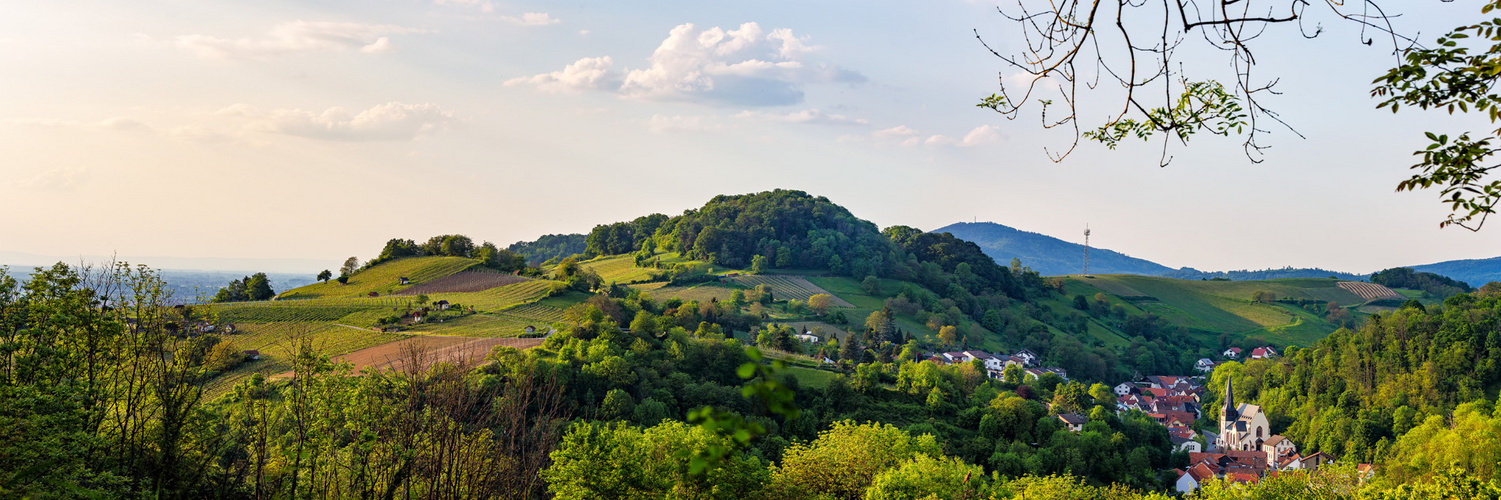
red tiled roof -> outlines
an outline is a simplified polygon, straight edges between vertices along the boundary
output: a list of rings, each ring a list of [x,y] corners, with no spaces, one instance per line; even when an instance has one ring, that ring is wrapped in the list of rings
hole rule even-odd
[[[1203,482],[1214,477],[1215,475],[1214,471],[1208,467],[1206,463],[1198,463],[1192,467],[1187,471],[1195,480],[1202,483]]]
[[[1229,473],[1225,475],[1227,480],[1232,483],[1258,483],[1260,478],[1257,475],[1249,473]]]

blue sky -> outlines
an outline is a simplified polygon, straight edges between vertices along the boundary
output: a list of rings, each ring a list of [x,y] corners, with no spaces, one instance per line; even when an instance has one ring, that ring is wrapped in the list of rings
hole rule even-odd
[[[825,196],[883,227],[901,223],[929,230],[957,221],[989,220],[1078,242],[1086,222],[1093,230],[1091,243],[1170,265],[1212,270],[1297,266],[1368,272],[1392,266],[1501,255],[1501,228],[1474,233],[1436,227],[1446,213],[1434,193],[1394,193],[1425,130],[1483,129],[1483,120],[1374,110],[1368,83],[1393,63],[1390,51],[1358,44],[1358,33],[1333,20],[1315,41],[1273,36],[1260,51],[1264,74],[1281,76],[1284,95],[1271,102],[1307,139],[1273,128],[1265,163],[1247,163],[1235,138],[1200,137],[1165,169],[1157,166],[1160,144],[1128,144],[1115,151],[1087,143],[1061,164],[1049,161],[1042,148],[1068,147],[1070,134],[1041,130],[1034,114],[1012,121],[974,106],[1008,70],[975,41],[975,29],[1006,51],[1016,47],[1015,35],[988,2],[539,2],[394,0],[301,2],[17,2],[0,19],[0,148],[8,153],[0,177],[0,251],[48,256],[221,257],[284,271],[334,267],[349,255],[371,258],[387,238],[461,233],[503,245],[548,233],[585,232],[596,224],[695,208],[714,195],[790,187]],[[1479,10],[1472,2],[1436,3],[1404,19],[1428,39]],[[1183,54],[1212,78],[1224,65],[1199,46]]]

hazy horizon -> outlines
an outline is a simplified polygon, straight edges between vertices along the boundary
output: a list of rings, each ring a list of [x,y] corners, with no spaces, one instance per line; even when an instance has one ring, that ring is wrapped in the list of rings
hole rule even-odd
[[[285,264],[304,271],[333,267],[351,254],[367,260],[389,239],[460,233],[501,246],[547,234],[587,232],[593,225],[696,208],[714,196],[787,188],[824,196],[877,224],[935,228],[977,218],[1078,243],[1088,223],[1094,245],[1170,266],[1209,270],[1313,267],[1365,273],[1393,266],[1501,256],[1501,232],[1437,228],[1447,212],[1435,192],[1395,193],[1427,131],[1484,126],[1483,117],[1375,110],[1369,83],[1396,61],[1389,48],[1364,46],[1354,26],[1329,20],[1318,38],[1268,36],[1258,68],[1285,93],[1267,101],[1306,138],[1272,127],[1264,163],[1248,163],[1237,138],[1196,137],[1190,146],[1170,148],[1171,166],[1159,168],[1160,143],[1124,143],[1116,152],[1085,142],[1064,163],[1052,163],[1043,148],[1068,148],[1071,132],[1042,130],[1035,115],[1012,121],[974,105],[997,90],[997,76],[1016,77],[974,39],[976,29],[1003,52],[1016,47],[993,3],[956,0],[918,4],[886,1],[850,7],[777,1],[749,4],[450,1],[339,2],[29,3],[14,6],[0,22],[0,62],[8,98],[0,102],[0,147],[10,153],[4,168],[0,251],[41,256],[136,256],[129,260]],[[1474,13],[1469,5],[1433,3],[1397,19],[1428,40]],[[1182,58],[1218,67],[1199,47],[1185,47]]]

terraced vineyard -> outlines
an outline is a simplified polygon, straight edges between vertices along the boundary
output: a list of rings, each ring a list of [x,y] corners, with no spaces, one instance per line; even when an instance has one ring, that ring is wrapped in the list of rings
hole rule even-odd
[[[832,303],[833,307],[855,307],[854,305],[810,282],[802,276],[786,275],[742,275],[731,279],[736,283],[749,287],[753,287],[764,284],[770,286],[776,299],[795,299],[803,301],[816,294],[830,294],[833,298]]]
[[[472,306],[481,311],[496,311],[519,304],[537,301],[548,296],[551,290],[558,282],[547,280],[531,280],[498,287],[478,292],[452,293],[438,293],[429,295],[432,301],[444,300],[466,306]]]
[[[1346,281],[1340,281],[1338,286],[1358,296],[1365,301],[1388,299],[1395,300],[1405,300],[1406,297],[1382,285],[1373,283]]]
[[[494,272],[472,271],[467,270],[409,287],[395,293],[395,295],[409,295],[443,293],[472,292],[477,292],[522,282],[531,281],[531,278]]]
[[[499,311],[497,315],[510,317],[542,323],[534,325],[540,327],[565,320],[565,314],[562,309],[534,303],[528,303],[515,306]]]
[[[342,285],[335,281],[310,285],[287,291],[278,296],[279,299],[325,297],[362,297],[374,292],[383,295],[399,292],[410,286],[399,285],[399,278],[406,277],[415,285],[439,279],[465,270],[478,264],[478,260],[459,257],[410,257],[383,263],[372,268],[360,271],[351,276],[348,284]]]

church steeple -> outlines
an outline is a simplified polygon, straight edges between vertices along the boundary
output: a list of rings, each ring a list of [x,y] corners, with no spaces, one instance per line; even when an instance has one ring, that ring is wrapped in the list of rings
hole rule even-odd
[[[1231,378],[1227,376],[1227,380],[1221,413],[1221,426],[1227,422],[1236,421],[1239,417],[1237,407],[1233,399],[1233,390]]]

